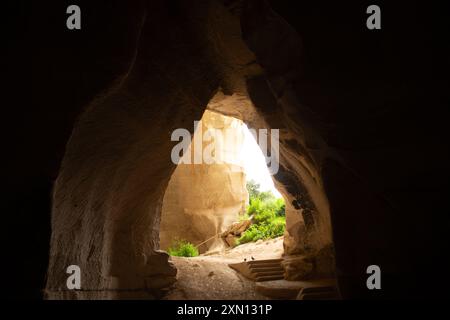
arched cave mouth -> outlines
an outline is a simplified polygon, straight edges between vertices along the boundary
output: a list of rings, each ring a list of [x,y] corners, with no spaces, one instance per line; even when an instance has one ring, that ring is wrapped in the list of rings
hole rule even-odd
[[[174,140],[184,147],[171,152],[172,160],[178,154],[177,165],[170,178],[163,197],[159,233],[159,248],[169,253],[171,261],[178,270],[177,281],[165,298],[170,299],[233,299],[237,297],[244,299],[293,298],[282,293],[286,286],[304,285],[294,282],[300,279],[298,269],[305,258],[294,255],[302,251],[297,248],[305,245],[300,242],[308,237],[303,215],[299,215],[298,208],[302,207],[301,198],[286,204],[286,198],[276,189],[274,175],[278,174],[279,164],[273,165],[279,158],[278,133],[272,138],[272,129],[265,128],[258,132],[254,129],[250,132],[245,122],[235,116],[230,116],[214,110],[214,101],[221,100],[232,115],[234,106],[219,92],[210,102],[200,121],[193,123],[193,133],[188,135],[188,143],[178,134]],[[334,283],[332,274],[304,278],[318,280],[319,285]],[[334,268],[333,261],[325,259],[321,268],[330,270]],[[257,220],[270,213],[274,217],[261,222]],[[248,267],[259,271],[257,275],[246,272]],[[311,268],[317,268],[315,260],[306,262]],[[291,260],[283,258],[294,252]],[[284,282],[286,277],[293,282]],[[255,267],[250,267],[249,263],[255,263]]]
[[[285,63],[283,56],[256,59],[255,54],[263,47],[254,46],[267,36],[252,38],[251,29],[260,25],[240,25],[239,18],[229,13],[220,5],[208,6],[206,16],[202,4],[188,6],[188,14],[195,18],[225,15],[225,20],[208,19],[198,26],[203,33],[212,28],[221,36],[197,44],[205,48],[200,52],[196,43],[181,41],[184,50],[173,46],[173,39],[184,39],[186,35],[184,28],[168,19],[158,19],[157,29],[151,16],[146,17],[142,26],[143,39],[138,41],[136,53],[129,69],[113,87],[92,101],[80,116],[72,131],[54,188],[52,208],[52,232],[49,265],[45,294],[48,299],[82,299],[161,298],[182,275],[169,259],[168,253],[160,249],[160,231],[164,197],[171,177],[177,165],[171,160],[171,152],[176,144],[170,136],[178,128],[192,128],[194,121],[200,119],[205,109],[243,121],[251,128],[263,130],[279,129],[279,169],[273,177],[275,186],[285,199],[286,226],[283,242],[283,276],[286,281],[329,278],[335,276],[334,252],[329,204],[322,179],[329,150],[322,138],[313,126],[314,120],[301,112],[304,108],[295,95],[290,77],[277,76],[278,68],[272,68],[271,63]],[[82,269],[83,289],[75,291],[66,290],[66,274],[60,272],[74,263]],[[168,48],[163,52],[156,51],[144,40],[160,28],[159,22],[166,24],[167,30],[173,31],[170,37],[159,38],[161,48]],[[205,296],[197,297],[208,299],[209,290],[202,290]],[[218,287],[216,299],[224,298]],[[294,47],[299,44],[292,34]],[[264,61],[263,68],[257,61]]]
[[[219,254],[245,243],[278,238],[281,252],[286,219],[284,198],[274,186],[271,175],[267,167],[270,162],[270,151],[263,153],[260,148],[266,145],[266,141],[257,144],[258,135],[254,129],[251,133],[242,120],[215,112],[206,110],[198,123],[191,140],[170,179],[163,200],[160,227],[160,248],[171,253],[177,245],[188,244],[201,254]],[[267,135],[260,135],[259,139],[267,139]],[[176,255],[184,253],[172,252]]]
[[[317,202],[324,207],[315,207],[304,183],[316,183],[312,167],[302,160],[305,166],[290,168],[290,161],[297,161],[306,157],[297,150],[286,152],[293,144],[293,138],[279,138],[279,153],[270,163],[277,162],[277,169],[273,177],[274,186],[283,197],[285,204],[285,228],[283,235],[261,242],[241,244],[232,249],[226,238],[219,237],[246,213],[247,201],[246,178],[242,168],[232,157],[241,137],[234,137],[232,142],[224,145],[224,164],[186,164],[171,159],[176,142],[170,135],[177,130],[192,131],[187,154],[195,162],[195,148],[189,149],[195,142],[194,123],[184,122],[185,128],[172,127],[166,138],[167,142],[152,139],[153,128],[143,122],[136,130],[136,122],[132,123],[135,136],[131,135],[126,121],[123,130],[113,133],[125,141],[134,139],[138,142],[120,153],[116,152],[117,145],[108,128],[94,140],[76,143],[82,136],[75,130],[68,148],[62,170],[55,187],[54,210],[62,210],[68,203],[71,214],[79,214],[80,228],[70,229],[57,221],[63,216],[54,216],[54,236],[61,232],[63,241],[93,235],[94,241],[86,242],[83,238],[75,243],[70,241],[63,244],[73,252],[65,257],[78,256],[80,251],[85,258],[80,263],[84,269],[92,271],[83,275],[94,289],[100,284],[110,288],[94,294],[94,297],[121,298],[136,297],[178,299],[235,299],[296,298],[281,295],[284,284],[266,292],[266,287],[239,274],[231,265],[243,262],[281,260],[269,267],[277,269],[278,280],[287,281],[289,286],[299,280],[318,280],[319,287],[325,279],[325,288],[334,278],[334,254],[326,202]],[[256,110],[251,100],[234,95],[225,95],[220,90],[211,99],[202,118],[203,122],[198,128],[209,126],[220,131],[229,126],[248,124],[251,128],[257,128],[267,135],[266,144],[272,157],[273,129]],[[186,258],[170,257],[166,251],[175,239],[190,241],[205,257],[200,264],[193,259],[185,264]],[[47,296],[66,298],[67,291],[53,292],[49,284],[62,280],[51,278],[47,285]],[[84,175],[74,176],[66,170],[74,158],[72,166],[86,165]],[[77,160],[80,155],[98,156],[99,162],[84,163]],[[96,210],[105,212],[112,217],[103,222],[98,216],[90,217]],[[99,116],[98,110],[91,109],[84,114],[81,123],[93,116]],[[93,290],[76,291],[77,297],[91,298]],[[117,153],[105,164],[105,147]],[[315,198],[324,199],[325,195],[321,188],[313,189]],[[51,267],[66,262],[58,261],[54,255],[50,260]],[[109,184],[107,192],[94,186]],[[119,109],[117,120],[127,116]],[[234,241],[239,240],[243,233],[234,234]],[[204,151],[205,143],[200,140],[200,152]],[[218,262],[217,259],[226,257],[231,252],[226,261]],[[241,110],[236,106],[236,100],[241,100]],[[104,142],[91,150],[93,143]],[[73,184],[77,189],[66,189]],[[106,129],[112,123],[104,122]],[[213,292],[207,289],[216,286]],[[223,191],[226,185],[229,193]],[[70,190],[70,197],[64,196]],[[250,250],[240,250],[250,246]],[[214,255],[216,260],[208,259]],[[157,184],[148,184],[156,180]],[[111,175],[111,167],[115,173]]]
[[[194,134],[180,137],[179,145],[184,145],[177,159],[178,151],[172,153],[172,160],[178,160],[177,165],[171,176],[163,198],[159,231],[160,249],[169,253],[171,261],[177,269],[177,283],[164,298],[171,299],[265,299],[265,295],[255,288],[255,281],[271,281],[284,279],[284,271],[281,263],[284,252],[283,243],[286,226],[285,200],[275,187],[272,178],[271,172],[276,173],[277,167],[269,171],[268,165],[274,166],[274,162],[279,160],[278,149],[272,146],[266,130],[259,132],[255,130],[250,131],[242,120],[206,109],[200,121],[194,123]],[[259,273],[246,273],[247,263],[255,263],[255,269]],[[185,142],[187,137],[190,143]]]
[[[447,295],[446,277],[434,282],[425,279],[443,265],[442,252],[448,252],[447,221],[441,214],[448,211],[449,152],[447,139],[448,93],[446,84],[448,61],[447,28],[443,28],[446,11],[434,3],[429,9],[419,5],[383,4],[383,12],[388,12],[386,30],[368,30],[364,25],[366,6],[337,2],[325,5],[311,1],[245,1],[152,1],[83,1],[83,30],[65,30],[65,2],[57,6],[41,4],[17,8],[20,27],[9,27],[20,34],[5,39],[12,73],[5,77],[12,86],[10,107],[4,103],[6,176],[3,191],[7,206],[7,228],[10,233],[5,264],[9,270],[5,292],[10,296],[40,297],[44,281],[46,299],[91,299],[156,298],[182,274],[169,264],[167,253],[159,250],[160,218],[164,195],[175,166],[170,160],[170,133],[177,128],[191,128],[193,121],[199,119],[206,108],[242,120],[253,128],[280,128],[280,169],[273,179],[286,201],[287,230],[284,240],[284,260],[297,259],[298,264],[286,264],[287,279],[335,276],[334,249],[342,298],[411,298]],[[383,290],[368,290],[366,268],[374,264],[382,267]],[[81,290],[67,290],[67,267],[74,264],[81,267]],[[29,89],[23,75],[32,75]],[[51,231],[47,218],[51,205]],[[39,28],[26,27],[39,21]]]

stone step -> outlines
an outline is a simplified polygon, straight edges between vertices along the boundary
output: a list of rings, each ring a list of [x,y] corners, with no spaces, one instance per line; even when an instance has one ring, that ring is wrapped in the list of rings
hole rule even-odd
[[[297,281],[289,281],[282,279],[276,279],[278,280],[262,282],[257,282],[255,288],[257,292],[267,297],[274,299],[295,299],[302,287],[301,283]]]
[[[280,279],[284,279],[284,270],[281,264],[282,259],[269,259],[267,260],[256,260],[241,262],[242,263],[228,264],[231,268],[239,272],[246,277],[254,281],[267,281]]]
[[[337,289],[333,286],[320,286],[316,287],[307,287],[302,289],[300,293],[307,294],[312,293],[329,292],[333,292]]]
[[[254,267],[256,268],[250,267],[251,271],[256,273],[258,272],[273,271],[284,272],[284,269],[280,266],[276,266],[274,267]]]
[[[265,281],[278,280],[284,279],[284,276],[282,275],[266,275],[264,276],[256,276],[256,282],[261,282]]]
[[[268,259],[266,260],[253,260],[247,261],[248,264],[253,265],[260,264],[258,265],[263,265],[275,263],[282,263],[280,262],[284,260],[282,259]]]
[[[307,281],[289,281],[282,279],[260,282],[256,282],[256,291],[270,298],[275,299],[306,299],[310,300],[315,299],[339,299],[335,285],[336,283],[334,279],[323,279]]]
[[[283,276],[284,273],[279,271],[259,271],[254,273],[256,277],[265,276],[269,276],[274,275]]]
[[[337,300],[340,298],[339,297],[336,292],[315,292],[317,293],[312,293],[302,294],[297,297],[298,300]]]
[[[339,299],[339,294],[338,296],[337,288],[334,286],[328,285],[318,285],[320,286],[312,287],[306,287],[301,289],[297,297],[298,300],[328,300]]]
[[[249,264],[249,268],[251,269],[260,268],[273,268],[277,267],[282,268],[280,263],[268,263],[266,264],[252,264],[254,265]]]

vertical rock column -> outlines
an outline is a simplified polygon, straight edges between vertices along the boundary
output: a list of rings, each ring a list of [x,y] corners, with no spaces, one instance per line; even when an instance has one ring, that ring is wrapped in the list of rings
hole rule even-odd
[[[209,128],[218,132],[224,137],[222,144],[218,141],[205,141],[197,148],[191,143],[188,152],[182,159],[172,175],[164,197],[161,220],[160,233],[160,247],[165,250],[176,240],[185,240],[197,245],[211,238],[212,239],[199,246],[200,252],[223,248],[224,244],[220,237],[215,235],[222,232],[234,222],[238,221],[239,215],[244,213],[248,196],[244,171],[237,161],[244,137],[241,128],[243,121],[206,110],[202,118],[202,131],[197,129],[192,140],[200,139],[199,135],[204,134]],[[216,148],[215,155],[222,154],[223,161],[216,159],[223,163],[216,163],[184,164],[189,158],[193,162],[194,154],[200,155],[211,144]]]

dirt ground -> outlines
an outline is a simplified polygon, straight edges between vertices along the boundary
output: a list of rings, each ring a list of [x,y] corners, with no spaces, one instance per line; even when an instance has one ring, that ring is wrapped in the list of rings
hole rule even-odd
[[[191,258],[177,257],[171,257],[172,261],[178,269],[177,281],[173,288],[164,299],[171,300],[197,300],[217,300],[228,299],[232,300],[249,299],[263,300],[268,299],[255,291],[255,283],[247,279],[229,267],[227,264],[241,262],[245,259],[250,260],[253,258],[257,260],[262,259],[269,259],[282,257],[283,249],[283,236],[279,238],[241,245],[233,249],[226,250],[222,252],[212,252],[196,257]]]

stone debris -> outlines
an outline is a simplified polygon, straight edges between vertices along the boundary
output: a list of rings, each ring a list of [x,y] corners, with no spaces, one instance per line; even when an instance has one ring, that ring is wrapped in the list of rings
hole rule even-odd
[[[249,228],[252,223],[252,220],[253,216],[252,216],[247,220],[242,220],[244,221],[234,223],[228,227],[226,231],[222,232],[220,236],[229,247],[235,247],[236,245],[237,239]]]

